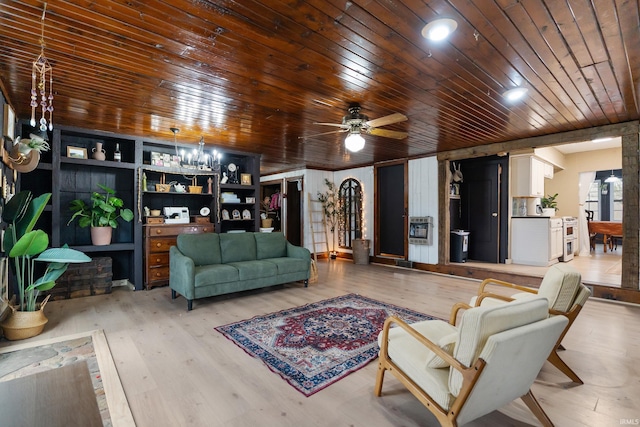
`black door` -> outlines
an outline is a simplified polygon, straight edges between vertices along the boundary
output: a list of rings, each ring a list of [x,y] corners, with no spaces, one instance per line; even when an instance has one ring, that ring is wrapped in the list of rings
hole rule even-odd
[[[287,181],[286,194],[286,236],[288,241],[293,244],[298,246],[302,246],[302,222],[301,217],[302,207],[301,198],[302,180],[296,180],[294,181]]]
[[[507,239],[507,196],[506,181],[500,178],[507,175],[508,157],[490,157],[481,159],[475,159],[461,162],[464,180],[461,186],[461,199],[462,209],[461,222],[462,228],[470,232],[469,238],[468,259],[493,263],[503,262],[506,257]]]
[[[406,202],[405,191],[405,163],[392,165],[376,167],[377,185],[377,210],[378,216],[376,220],[378,238],[377,243],[378,250],[377,255],[389,256],[406,259],[405,248],[405,238],[407,234]]]

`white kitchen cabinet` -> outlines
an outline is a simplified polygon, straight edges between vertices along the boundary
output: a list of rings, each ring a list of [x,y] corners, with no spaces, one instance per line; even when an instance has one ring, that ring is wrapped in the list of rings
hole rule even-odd
[[[563,254],[562,247],[563,243],[562,236],[562,218],[536,217],[528,217],[526,218],[512,218],[511,227],[511,258],[513,264],[518,264],[538,266],[548,266],[557,263],[559,257]]]
[[[513,156],[511,161],[512,197],[544,197],[545,162],[533,156],[528,155],[526,156]]]
[[[544,178],[547,179],[552,179],[554,175],[554,167],[552,164],[544,162]]]

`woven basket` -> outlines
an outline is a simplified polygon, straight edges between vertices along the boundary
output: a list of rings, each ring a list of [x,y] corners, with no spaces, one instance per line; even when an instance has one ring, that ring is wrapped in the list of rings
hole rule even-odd
[[[171,187],[171,184],[155,184],[156,191],[159,192],[169,192]]]
[[[189,193],[200,194],[202,193],[203,187],[201,186],[190,185],[189,187],[188,185]]]
[[[44,314],[43,309],[50,296],[48,295],[37,311],[30,312],[28,311],[17,311],[14,307],[10,306],[11,312],[7,318],[0,323],[5,337],[9,340],[18,340],[30,338],[39,335],[44,329],[45,325],[48,321]]]

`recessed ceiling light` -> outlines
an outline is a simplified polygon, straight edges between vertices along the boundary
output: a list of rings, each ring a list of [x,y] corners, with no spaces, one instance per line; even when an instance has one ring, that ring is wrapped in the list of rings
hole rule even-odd
[[[440,19],[437,19],[431,22],[424,26],[421,33],[423,37],[429,40],[434,41],[440,41],[446,39],[457,27],[457,23],[455,20],[448,18],[444,18]]]
[[[516,101],[522,98],[528,91],[529,90],[527,88],[519,87],[516,88],[510,89],[503,93],[503,97],[504,97],[509,101],[511,102]]]

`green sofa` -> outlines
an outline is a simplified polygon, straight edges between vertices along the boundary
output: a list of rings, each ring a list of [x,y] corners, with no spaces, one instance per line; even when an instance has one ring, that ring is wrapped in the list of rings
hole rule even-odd
[[[310,252],[305,248],[294,245],[288,242],[282,233],[222,233],[184,234],[178,236],[176,245],[170,248],[170,284],[172,300],[179,294],[186,298],[188,303],[188,311],[192,310],[192,304],[194,299],[271,286],[296,281],[303,280],[306,288],[310,274]]]

